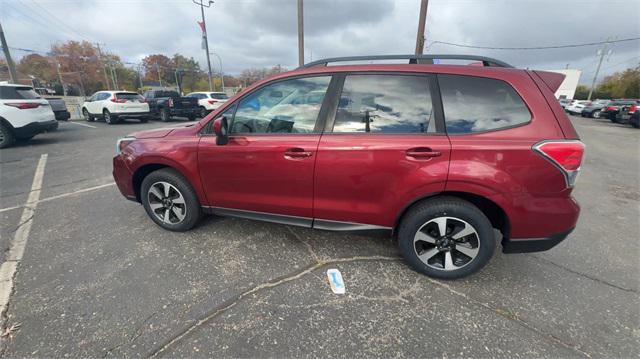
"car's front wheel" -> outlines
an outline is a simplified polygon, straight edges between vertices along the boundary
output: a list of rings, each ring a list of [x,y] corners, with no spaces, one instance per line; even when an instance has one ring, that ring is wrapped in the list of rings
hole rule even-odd
[[[414,206],[404,217],[398,229],[398,239],[401,252],[406,261],[417,271],[432,277],[444,279],[455,279],[464,277],[476,272],[486,265],[493,255],[496,245],[496,241],[491,223],[488,219],[479,209],[469,202],[453,197],[444,197],[427,200]]]
[[[84,119],[89,122],[93,122],[95,120],[93,116],[91,116],[86,108],[85,107],[82,111]]]
[[[201,216],[201,209],[199,201],[195,192],[187,180],[179,173],[173,169],[165,168],[151,173],[145,177],[141,186],[140,195],[142,203],[147,213],[154,222],[163,228],[168,230],[181,232],[186,231],[194,227]]]
[[[199,117],[202,118],[206,117],[208,113],[207,109],[203,106],[200,106],[199,111]]]
[[[169,122],[171,117],[168,109],[161,109],[160,112],[160,120],[163,122]]]

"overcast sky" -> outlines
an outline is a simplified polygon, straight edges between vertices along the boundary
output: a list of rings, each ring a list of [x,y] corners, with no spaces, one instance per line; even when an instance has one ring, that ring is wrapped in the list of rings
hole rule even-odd
[[[170,56],[176,52],[193,57],[206,69],[205,53],[201,48],[200,30],[196,22],[200,17],[200,8],[189,0],[103,0],[99,1],[39,0],[0,0],[0,19],[10,46],[47,51],[52,43],[70,40],[88,40],[102,43],[108,51],[118,54],[126,61],[137,62],[147,54],[162,53]],[[429,0],[426,42],[441,41],[481,46],[502,47],[550,46],[600,41],[610,38],[640,37],[640,1],[636,1],[499,0]],[[336,56],[376,54],[414,53],[420,0],[305,0],[305,60]],[[235,73],[250,67],[265,67],[280,64],[292,69],[297,66],[296,0],[217,0],[205,13],[208,27],[210,50],[222,56],[224,72]],[[436,43],[426,49],[427,53],[466,53],[495,57],[519,67],[550,69],[569,67],[583,70],[581,83],[590,83],[597,65],[596,46],[528,51],[471,49],[454,47]],[[640,40],[611,45],[612,53],[604,60],[601,77],[640,63]],[[20,58],[25,52],[13,51],[13,57]],[[220,65],[212,58],[216,68]]]

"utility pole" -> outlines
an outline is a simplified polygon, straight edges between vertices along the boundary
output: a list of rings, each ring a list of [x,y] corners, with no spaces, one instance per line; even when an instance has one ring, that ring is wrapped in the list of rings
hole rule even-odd
[[[219,61],[220,65],[220,73],[222,92],[224,92],[225,91],[224,78],[222,64],[222,60],[220,56],[216,53],[210,53],[213,55],[217,57]]]
[[[297,0],[297,9],[298,31],[298,54],[299,66],[304,66],[304,37],[303,4],[303,0]]]
[[[1,24],[0,25],[0,39],[4,54],[4,55],[6,59],[9,70],[10,78],[12,83],[18,83],[18,81],[17,74],[15,69],[15,65],[11,57],[9,49]]]
[[[182,96],[181,85],[180,87],[179,77],[178,72],[179,74],[180,69],[176,69],[174,72],[175,79],[176,83],[176,87],[179,94]]]
[[[159,81],[159,86],[162,87],[162,82],[159,66],[157,62],[156,61],[155,65]]]
[[[209,91],[213,91],[212,80],[212,72],[210,60],[207,31],[206,28],[206,23],[204,13],[204,7],[208,8],[214,3],[212,0],[208,0],[208,5],[205,6],[203,2],[206,0],[199,0],[200,2],[195,1],[197,0],[192,0],[193,4],[200,5],[201,9],[202,24],[203,40],[205,47],[207,61],[208,71],[208,75]]]
[[[101,50],[100,45],[99,43],[96,43],[97,48],[99,56],[99,59],[102,65],[103,70],[105,79],[105,85],[107,86],[107,90],[109,90],[111,89],[109,83],[109,81],[105,64],[103,58]]]
[[[420,9],[418,29],[417,33],[415,53],[417,55],[421,55],[423,54],[425,39],[424,32],[425,34],[425,28],[426,18],[427,12],[428,0],[421,0],[421,5]]]
[[[607,41],[599,51],[600,58],[597,67],[596,71],[593,78],[590,90],[588,96],[587,100],[590,101],[593,93],[596,82],[604,57],[607,53],[608,48],[609,44],[609,39],[608,37]]]
[[[56,58],[56,67],[59,81],[62,87],[63,91],[63,96],[67,96],[67,91],[63,83],[61,74],[60,69],[60,63],[59,63]]]
[[[138,76],[140,87],[140,91],[142,91],[143,87],[144,87],[141,72],[141,68],[142,64],[140,63],[139,62],[137,69]]]

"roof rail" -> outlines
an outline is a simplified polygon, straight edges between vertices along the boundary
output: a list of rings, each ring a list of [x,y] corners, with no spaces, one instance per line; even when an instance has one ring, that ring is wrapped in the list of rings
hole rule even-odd
[[[338,62],[357,61],[388,60],[399,60],[404,59],[409,60],[409,64],[433,64],[435,60],[445,59],[448,60],[473,60],[482,62],[483,66],[503,67],[508,68],[513,68],[513,66],[499,60],[482,56],[469,55],[433,54],[425,55],[383,55],[361,56],[355,56],[328,58],[315,61],[308,63],[299,68],[306,68],[318,66],[326,66],[330,63]]]

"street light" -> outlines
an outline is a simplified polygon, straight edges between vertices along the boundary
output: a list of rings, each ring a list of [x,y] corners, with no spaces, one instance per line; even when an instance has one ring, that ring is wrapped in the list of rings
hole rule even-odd
[[[213,53],[213,52],[209,54],[216,56],[218,58],[220,65],[220,74],[221,80],[222,92],[225,92],[224,79],[222,64],[222,60],[220,56],[216,53]]]

